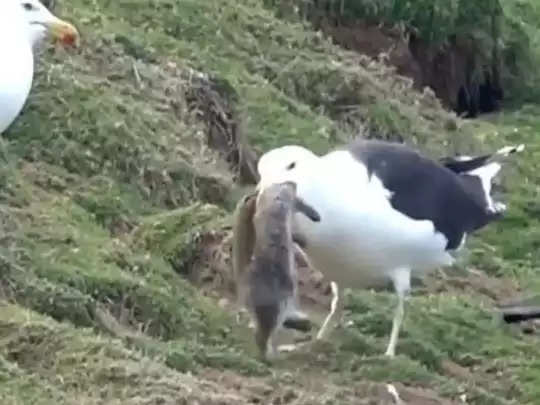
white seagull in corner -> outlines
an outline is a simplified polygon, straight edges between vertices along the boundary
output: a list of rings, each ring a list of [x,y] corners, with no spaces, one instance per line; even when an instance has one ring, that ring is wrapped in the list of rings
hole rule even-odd
[[[411,287],[411,271],[417,276],[454,263],[454,254],[463,246],[466,236],[500,217],[506,208],[504,204],[492,201],[491,193],[492,180],[502,167],[495,159],[524,149],[523,145],[506,147],[487,156],[445,158],[438,162],[429,159],[405,145],[372,140],[356,139],[344,148],[319,156],[300,146],[292,145],[274,149],[264,154],[257,163],[260,181],[256,189],[260,190],[275,182],[294,181],[297,185],[297,195],[317,210],[322,220],[315,223],[295,214],[292,231],[299,234],[310,265],[331,281],[335,296],[330,311],[316,337],[322,340],[331,318],[340,318],[343,306],[342,286],[353,288],[378,288],[391,281],[398,297],[390,338],[385,355],[394,356],[399,332],[404,314],[404,304]]]
[[[26,101],[32,85],[34,72],[34,57],[33,52],[48,31],[64,44],[76,44],[78,32],[72,25],[56,17],[42,4],[36,0],[0,0],[0,116],[0,135],[6,130],[20,113]]]

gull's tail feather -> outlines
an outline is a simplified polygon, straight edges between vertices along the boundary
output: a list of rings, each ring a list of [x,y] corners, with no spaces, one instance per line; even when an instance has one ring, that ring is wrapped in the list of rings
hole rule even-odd
[[[525,148],[524,144],[518,145],[506,146],[493,153],[480,156],[467,156],[461,155],[453,157],[445,157],[439,160],[446,168],[458,174],[465,174],[469,172],[480,168],[488,164],[494,160],[501,157],[506,157],[511,154],[522,152]]]

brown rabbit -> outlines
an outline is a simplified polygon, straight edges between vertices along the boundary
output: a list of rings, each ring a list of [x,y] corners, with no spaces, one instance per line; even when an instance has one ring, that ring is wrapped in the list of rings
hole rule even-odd
[[[237,322],[240,322],[240,313],[244,311],[243,307],[245,306],[247,292],[246,287],[246,278],[245,274],[251,261],[255,244],[255,230],[253,222],[253,218],[255,213],[257,192],[253,192],[244,196],[237,204],[234,214],[233,234],[232,253],[233,277],[235,281],[235,293],[237,297]]]
[[[315,222],[320,222],[320,216],[314,209],[296,196],[296,185],[292,181],[268,186],[254,200],[255,194],[247,196],[238,204],[233,251],[236,257],[232,259],[238,285],[242,285],[239,297],[246,305],[256,321],[256,342],[263,358],[275,354],[275,347],[272,337],[280,327],[285,327],[308,331],[311,326],[309,319],[298,309],[297,298],[297,278],[294,257],[293,237],[291,227],[292,214],[295,210],[301,212]],[[248,220],[252,214],[253,221]]]

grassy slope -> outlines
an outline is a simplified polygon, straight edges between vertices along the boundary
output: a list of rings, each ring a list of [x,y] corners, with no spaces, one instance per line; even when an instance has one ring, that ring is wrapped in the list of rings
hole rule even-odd
[[[358,403],[359,398],[380,398],[370,382],[401,382],[454,398],[465,392],[471,404],[531,403],[538,392],[538,349],[534,338],[515,336],[490,319],[490,299],[457,290],[433,296],[419,294],[412,301],[395,365],[380,357],[390,329],[392,297],[387,294],[356,293],[348,301],[356,327],[343,331],[335,344],[316,347],[315,352],[295,355],[275,367],[283,373],[274,373],[256,359],[250,334],[210,300],[203,297],[177,273],[187,273],[195,258],[200,234],[225,227],[230,220],[226,200],[232,177],[217,154],[206,147],[206,123],[189,107],[186,94],[194,82],[190,67],[226,80],[239,94],[237,107],[250,142],[263,149],[294,141],[322,152],[358,131],[392,138],[397,134],[435,154],[485,143],[527,142],[531,145],[513,174],[513,179],[528,179],[519,186],[509,180],[511,210],[508,218],[475,240],[472,257],[475,267],[531,284],[538,261],[535,252],[536,221],[527,218],[537,204],[535,178],[534,114],[527,111],[499,118],[497,124],[465,124],[442,110],[430,94],[419,95],[384,67],[338,49],[304,27],[278,20],[257,1],[133,0],[100,1],[76,0],[64,3],[61,13],[81,27],[84,43],[80,53],[48,52],[39,68],[37,82],[24,114],[4,137],[0,173],[0,260],[2,305],[0,309],[0,396],[3,404],[102,403],[173,403],[178,397],[197,398],[208,404],[225,394],[227,404],[268,398],[268,387],[278,387],[273,396],[302,403]],[[475,374],[449,373],[445,357]]]

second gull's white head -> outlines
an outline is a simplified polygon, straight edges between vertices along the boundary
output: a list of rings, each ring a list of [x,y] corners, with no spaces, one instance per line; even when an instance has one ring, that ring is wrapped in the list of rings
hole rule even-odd
[[[287,145],[269,151],[262,155],[258,162],[257,168],[260,178],[257,188],[258,190],[265,189],[269,184],[291,180],[291,171],[296,171],[307,168],[311,165],[316,164],[320,158],[308,149],[297,145]]]

